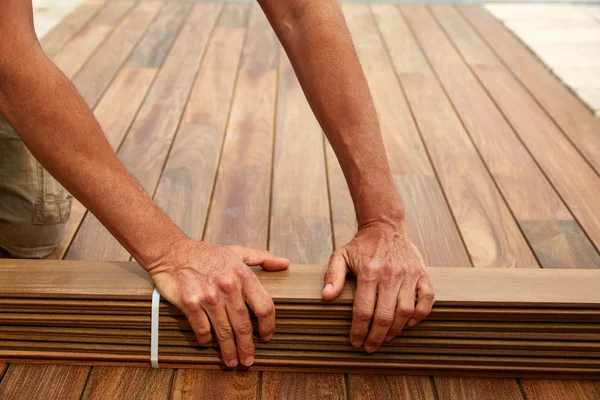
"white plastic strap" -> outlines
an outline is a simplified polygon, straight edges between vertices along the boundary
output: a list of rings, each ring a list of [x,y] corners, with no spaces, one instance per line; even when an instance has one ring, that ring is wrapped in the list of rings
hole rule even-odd
[[[150,360],[152,368],[158,368],[158,344],[159,322],[159,313],[160,295],[156,287],[153,292],[152,299],[151,322],[151,343]]]

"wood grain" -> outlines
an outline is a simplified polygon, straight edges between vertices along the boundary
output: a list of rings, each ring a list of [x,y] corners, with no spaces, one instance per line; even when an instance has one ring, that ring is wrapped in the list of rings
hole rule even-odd
[[[35,365],[17,364],[13,363],[8,368],[4,376],[0,382],[0,398],[8,400],[29,398],[30,399],[79,399],[91,368],[84,366],[48,365]]]
[[[528,400],[540,400],[544,399],[551,400],[565,400],[569,399],[578,400],[592,400],[600,398],[600,380],[542,380],[524,379],[520,381],[523,392]]]
[[[136,5],[115,27],[109,36],[86,63],[75,77],[73,83],[91,108],[94,107],[132,50],[143,35],[147,27],[156,16],[163,4],[156,2],[141,2]]]
[[[141,399],[156,400],[169,398],[174,371],[167,369],[129,368],[125,367],[106,367],[96,366],[92,370],[86,384],[82,399]]]
[[[385,49],[369,11],[365,6],[344,4],[342,8],[358,52],[359,57],[367,78],[380,121],[383,138],[398,191],[405,205],[409,227],[418,247],[429,265],[450,266],[465,266],[471,264],[437,180],[403,94],[387,55]],[[346,215],[351,218],[353,214],[343,209],[336,211],[337,205],[332,201],[334,222],[338,227],[341,223],[340,218]],[[415,61],[407,51],[405,61],[410,62]],[[332,199],[338,196],[331,187]],[[351,220],[344,222],[346,226],[355,221]],[[345,243],[335,243],[337,247]],[[404,38],[403,34],[396,37]]]
[[[209,400],[216,399],[249,400],[258,398],[260,385],[259,374],[255,372],[251,372],[208,370],[179,369],[176,373],[171,399],[175,400],[196,399],[205,399]]]
[[[526,237],[539,259],[539,253],[544,253],[542,267],[575,268],[590,265],[590,258],[597,256],[593,247],[574,221],[572,216],[515,133],[466,65],[425,7],[414,7],[406,14],[410,25],[459,116],[511,210],[523,230]],[[568,242],[555,242],[554,251],[548,253],[546,241],[534,230],[527,230],[523,225],[535,225],[535,220],[561,221],[570,221],[573,233],[578,239],[579,246],[573,246]],[[456,19],[461,17],[449,6],[433,6],[433,11],[440,19],[443,26],[448,24],[450,29],[459,24]],[[383,10],[381,15],[390,15]]]
[[[276,38],[260,8],[256,4],[252,9],[246,41],[237,79],[236,91],[231,110],[208,220],[206,230],[205,240],[225,244],[235,244],[249,247],[266,248],[269,222],[269,203],[270,197],[276,86],[276,63],[278,50]]]
[[[123,2],[109,4],[85,26],[78,32],[63,46],[61,50],[52,57],[52,61],[58,66],[69,79],[72,79],[84,63],[109,34],[114,26],[133,6],[133,2]]]
[[[496,53],[519,80],[529,91],[591,165],[600,173],[600,138],[597,133],[600,129],[600,123],[571,91],[562,84],[519,40],[496,19],[481,7],[475,7],[461,6],[460,9]]]
[[[517,381],[512,379],[462,377],[458,378],[440,377],[435,377],[435,384],[439,400],[454,399],[477,400],[483,398],[493,400],[518,400],[523,399]]]
[[[418,125],[459,228],[475,267],[538,267],[537,263],[504,201],[458,118],[431,70],[421,62],[418,70],[394,62],[400,58],[400,53],[390,53],[391,58],[404,89]],[[408,6],[402,9],[408,16],[414,8]],[[385,42],[393,41],[394,37],[384,37]],[[413,51],[417,51],[416,46],[412,46]]]
[[[80,4],[58,24],[40,39],[40,44],[43,50],[48,57],[52,57],[69,39],[87,24],[107,3],[107,1],[100,0],[98,1],[86,1]]]
[[[359,400],[366,399],[388,400],[399,399],[432,400],[436,399],[435,390],[429,377],[404,377],[385,375],[366,375],[350,374],[348,378],[348,398]]]
[[[265,372],[263,375],[261,398],[266,400],[271,399],[345,399],[346,397],[343,375],[339,374],[327,374],[323,373],[319,374],[295,373],[273,372]]]

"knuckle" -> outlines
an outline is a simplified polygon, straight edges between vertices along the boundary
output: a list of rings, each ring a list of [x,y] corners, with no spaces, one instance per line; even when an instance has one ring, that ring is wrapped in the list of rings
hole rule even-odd
[[[367,263],[366,263],[364,267],[364,271],[365,277],[370,278],[375,278],[377,275],[379,271],[380,267],[379,263],[375,261],[371,261]]]
[[[251,271],[249,267],[246,264],[242,263],[237,263],[233,265],[233,269],[236,276],[243,281],[249,278]]]
[[[368,309],[362,308],[358,308],[354,310],[353,315],[357,320],[364,322],[369,322],[372,318],[372,312]]]
[[[398,308],[398,313],[400,317],[404,318],[408,318],[412,316],[414,312],[414,307],[412,306],[402,306]]]
[[[412,316],[414,318],[418,320],[424,319],[428,314],[428,313],[425,309],[416,308]]]
[[[398,268],[393,264],[389,263],[386,263],[382,268],[381,274],[384,279],[389,282],[394,283],[401,277],[402,273],[402,269]]]
[[[253,328],[252,324],[248,321],[246,322],[242,322],[235,326],[235,333],[241,335],[248,335],[252,333],[253,329]]]
[[[227,276],[222,278],[218,281],[218,287],[225,293],[229,295],[234,294],[237,289],[237,285],[236,281],[231,277]]]
[[[206,291],[201,297],[201,302],[207,305],[212,306],[216,306],[218,303],[218,297],[215,291],[211,290],[210,291]]]
[[[422,300],[433,302],[435,300],[435,296],[433,290],[428,289],[426,290],[421,290],[421,292],[419,294],[419,298]]]
[[[211,335],[211,331],[210,327],[206,326],[200,326],[202,327],[195,328],[194,331],[195,335],[199,337],[205,337],[209,335]]]
[[[385,312],[381,312],[376,314],[374,319],[374,323],[379,326],[389,326],[393,323],[394,319],[394,315],[391,313]]]
[[[193,296],[188,296],[183,298],[183,309],[186,313],[191,314],[192,314],[200,310],[201,297],[196,295],[191,295]]]
[[[221,326],[216,329],[216,334],[219,340],[228,340],[233,338],[234,334],[233,329],[229,326]]]
[[[256,316],[260,318],[265,317],[272,316],[275,312],[275,310],[274,305],[272,301],[269,302],[265,301],[253,310]]]

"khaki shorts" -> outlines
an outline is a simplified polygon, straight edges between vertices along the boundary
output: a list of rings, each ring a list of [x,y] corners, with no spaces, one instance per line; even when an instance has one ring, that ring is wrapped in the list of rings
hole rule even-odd
[[[71,206],[71,196],[35,159],[8,123],[0,116],[0,247],[14,257],[25,258],[41,258],[51,253],[57,246],[63,234],[65,224],[69,217]]]

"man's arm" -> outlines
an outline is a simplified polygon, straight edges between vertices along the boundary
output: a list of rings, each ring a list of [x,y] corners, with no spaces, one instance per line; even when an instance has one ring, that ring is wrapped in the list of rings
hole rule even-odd
[[[40,163],[72,194],[86,206],[152,276],[161,294],[185,313],[201,344],[208,344],[212,339],[211,324],[219,341],[224,360],[232,367],[239,361],[250,366],[254,355],[252,328],[244,298],[258,317],[261,337],[268,340],[273,335],[275,323],[273,302],[248,265],[260,265],[269,270],[285,269],[290,262],[263,251],[233,246],[219,246],[190,240],[176,227],[137,183],[118,159],[89,108],[68,79],[42,52],[33,29],[31,2],[27,0],[1,0],[0,5],[0,114],[7,120]]]
[[[386,157],[378,120],[370,93],[348,30],[336,0],[258,0],[286,51],[309,103],[334,150],[347,180],[355,207],[359,230],[354,240],[332,255],[326,276],[323,297],[328,300],[337,297],[342,289],[347,268],[356,275],[358,282],[350,340],[356,347],[364,344],[367,351],[375,351],[385,339],[390,339],[400,332],[405,324],[414,325],[429,314],[433,301],[433,290],[425,272],[421,255],[411,241],[407,229],[402,205],[394,184]],[[415,293],[419,295],[415,308]]]

